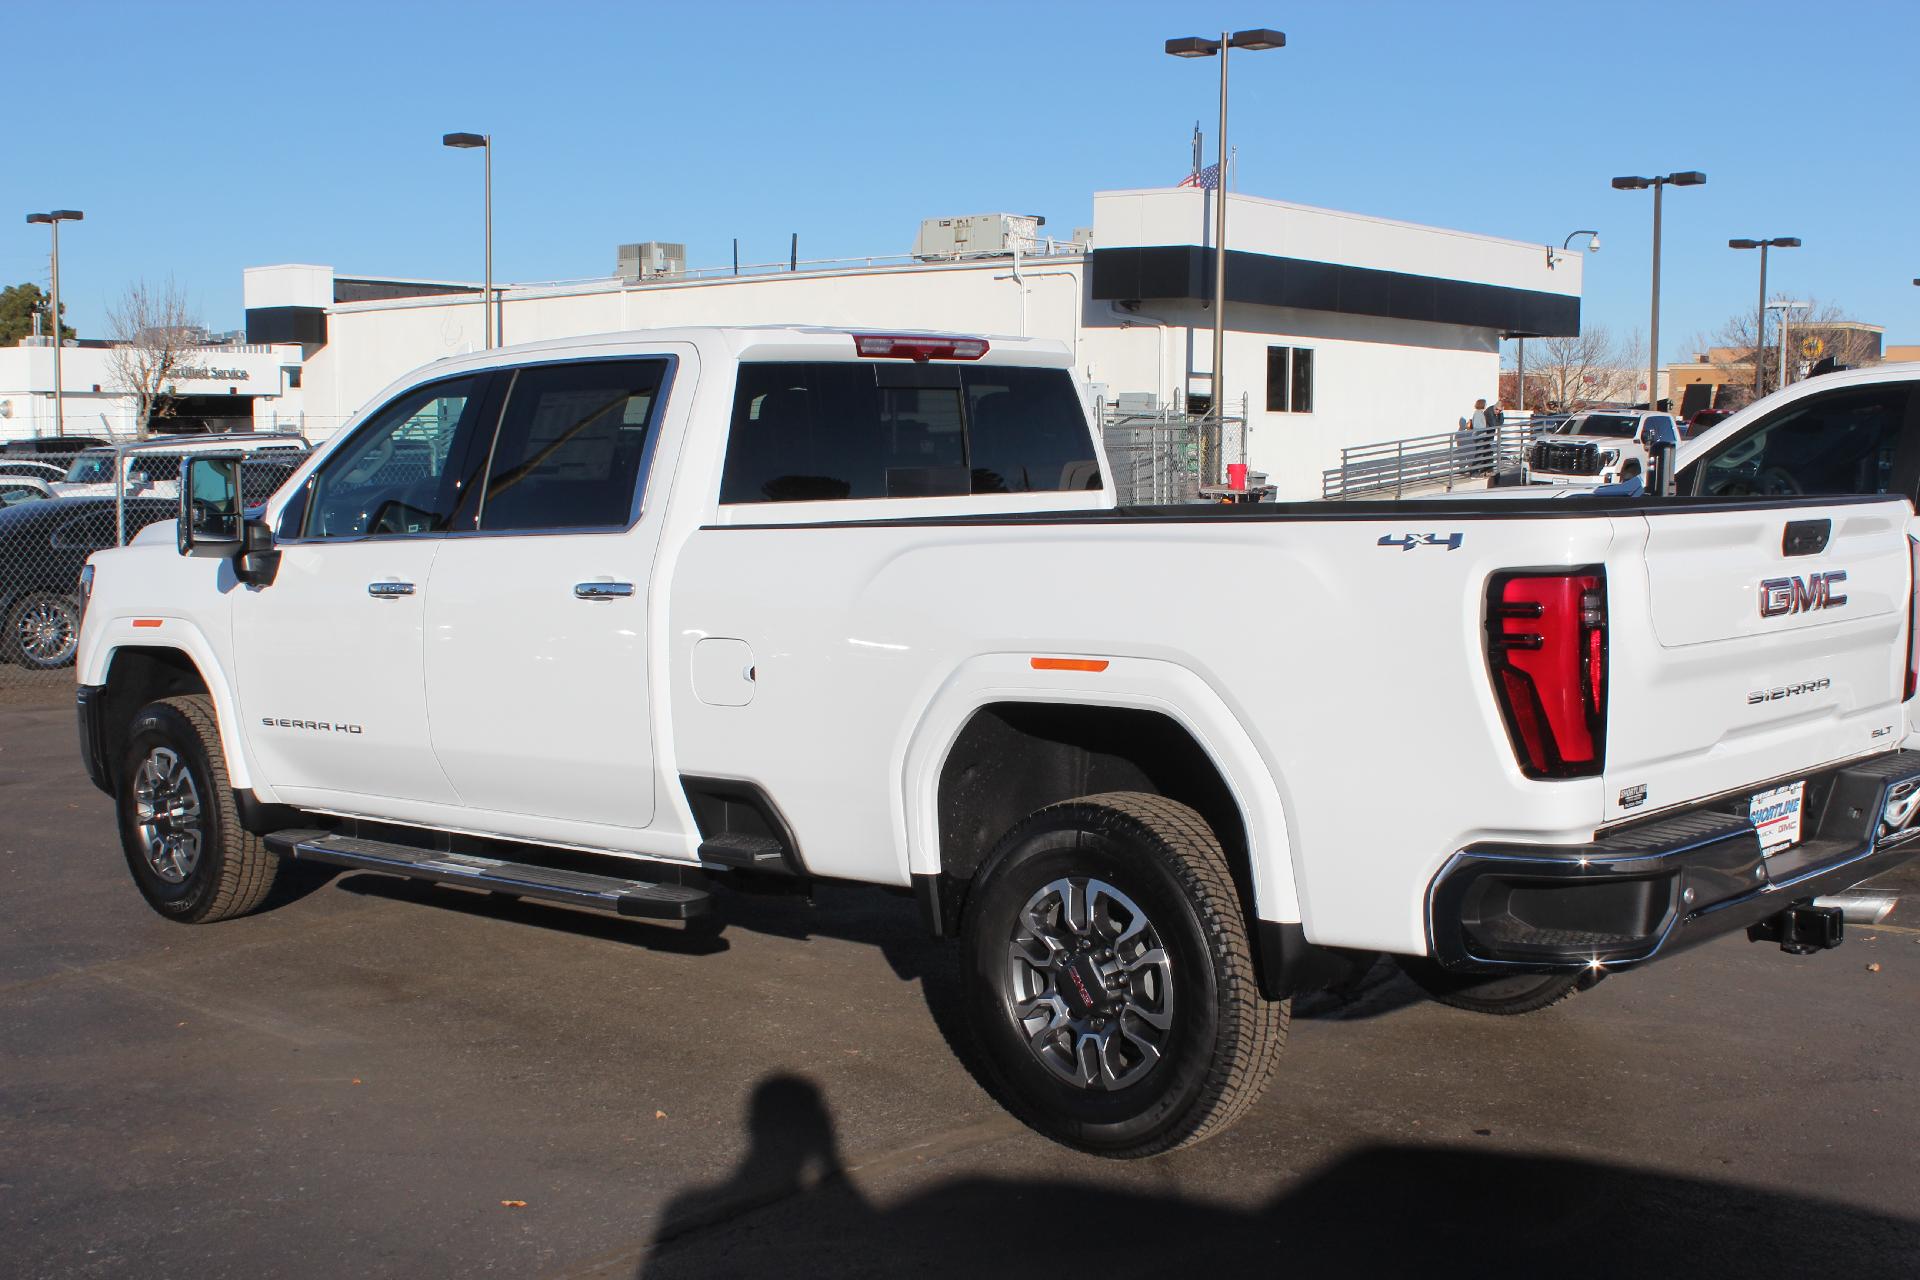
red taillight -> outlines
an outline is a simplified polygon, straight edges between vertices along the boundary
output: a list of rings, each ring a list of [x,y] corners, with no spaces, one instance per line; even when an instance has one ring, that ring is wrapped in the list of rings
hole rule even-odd
[[[1521,768],[1531,778],[1566,778],[1596,775],[1603,768],[1607,687],[1606,595],[1604,573],[1595,568],[1550,574],[1525,573],[1496,575],[1490,586],[1487,621],[1488,649],[1496,694]]]
[[[990,349],[987,339],[902,335],[855,335],[856,352],[862,357],[909,359],[922,362],[933,359],[978,360]]]
[[[1920,688],[1920,541],[1910,535],[1909,539],[1911,564],[1909,622],[1905,684],[1903,700],[1912,699]]]

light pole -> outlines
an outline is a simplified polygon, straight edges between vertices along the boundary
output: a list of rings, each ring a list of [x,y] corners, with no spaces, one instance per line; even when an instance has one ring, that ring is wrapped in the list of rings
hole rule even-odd
[[[1764,325],[1766,308],[1766,286],[1768,251],[1770,247],[1800,247],[1802,243],[1798,237],[1777,237],[1766,239],[1736,238],[1728,240],[1729,248],[1745,250],[1758,248],[1760,253],[1759,304],[1757,311],[1757,330],[1754,350],[1755,378],[1755,399],[1765,395],[1764,361],[1765,343]],[[1781,385],[1785,385],[1783,368]]]
[[[1657,376],[1659,353],[1659,334],[1662,210],[1662,192],[1665,185],[1688,186],[1705,184],[1706,174],[1698,171],[1681,171],[1669,175],[1653,177],[1615,177],[1611,184],[1614,189],[1637,190],[1651,187],[1654,191],[1651,304],[1648,403],[1649,410],[1657,408]]]
[[[483,328],[485,332],[485,345],[489,350],[497,344],[497,315],[495,311],[492,284],[491,166],[491,136],[466,132],[444,134],[443,145],[458,149],[481,148],[484,153],[485,272],[483,294]]]
[[[1790,324],[1789,313],[1793,310],[1809,311],[1811,304],[1805,301],[1779,301],[1765,304],[1766,309],[1778,312],[1777,327],[1779,338],[1779,351],[1778,362],[1780,370],[1780,387],[1784,388],[1788,383],[1788,336]]]
[[[1285,47],[1286,38],[1283,32],[1269,29],[1223,32],[1218,41],[1198,36],[1166,40],[1165,53],[1184,58],[1220,56],[1218,161],[1215,178],[1215,255],[1213,374],[1212,400],[1215,419],[1224,425],[1225,409],[1224,382],[1224,326],[1226,295],[1226,237],[1228,136],[1228,51],[1233,48],[1255,51]]]
[[[48,224],[52,238],[51,265],[51,297],[54,350],[54,393],[56,428],[56,436],[64,436],[62,365],[62,320],[61,315],[58,226],[61,221],[83,221],[84,212],[76,210],[53,210],[49,212],[27,214],[26,221],[32,224]]]

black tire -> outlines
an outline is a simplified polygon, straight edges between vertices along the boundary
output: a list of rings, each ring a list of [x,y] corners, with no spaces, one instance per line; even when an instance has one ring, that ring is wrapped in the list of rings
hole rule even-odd
[[[1288,1024],[1289,1004],[1261,997],[1243,913],[1220,842],[1198,813],[1183,804],[1145,793],[1108,793],[1051,806],[1028,817],[1000,842],[969,894],[962,927],[960,965],[965,1018],[986,1074],[1002,1102],[1028,1126],[1068,1146],[1106,1157],[1142,1157],[1193,1143],[1229,1127],[1262,1094],[1278,1061]],[[1014,959],[1016,926],[1051,887],[1079,882],[1088,929],[1061,931],[1095,948],[1076,964],[1109,967],[1069,988],[1067,967],[1020,966]],[[1030,1015],[1039,1023],[1057,1028],[1045,1051],[1014,1009],[1058,997],[1056,1012]],[[1101,951],[1102,902],[1109,935],[1131,916],[1123,906],[1138,906],[1148,929]],[[1098,1083],[1071,1083],[1048,1058],[1071,1061]],[[1091,1070],[1083,1053],[1090,1042],[1111,1048],[1123,1069],[1111,1072],[1107,1048],[1096,1049]],[[1072,1000],[1087,1001],[1073,1027],[1064,1020]],[[1045,997],[1017,989],[1028,981],[1045,983]],[[1139,1035],[1156,1043],[1154,1056],[1139,1051]],[[1162,1029],[1143,1020],[1141,1008],[1168,1023]],[[1150,949],[1164,953],[1165,963],[1151,962]],[[1072,947],[1050,953],[1071,960]]]
[[[27,668],[49,670],[71,665],[76,655],[80,628],[80,609],[77,600],[51,592],[34,592],[20,597],[7,612],[5,644],[6,655]]]
[[[147,705],[133,719],[117,779],[116,809],[125,857],[137,887],[150,906],[163,917],[180,923],[208,923],[243,915],[259,907],[272,890],[282,864],[260,839],[241,828],[227,774],[216,718],[209,697],[196,695],[167,698]],[[170,805],[166,814],[154,814],[151,802],[143,809],[143,795]],[[195,853],[189,866],[182,851],[190,846]]]
[[[1511,1016],[1535,1012],[1561,1003],[1598,983],[1601,975],[1593,970],[1505,975],[1452,974],[1427,957],[1400,956],[1396,958],[1405,974],[1435,1000],[1464,1011],[1501,1016]]]

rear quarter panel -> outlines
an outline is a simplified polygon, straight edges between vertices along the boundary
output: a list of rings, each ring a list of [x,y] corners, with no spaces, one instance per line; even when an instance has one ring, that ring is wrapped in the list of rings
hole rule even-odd
[[[1171,523],[1111,519],[1052,524],[922,524],[703,528],[684,543],[668,594],[671,720],[680,771],[759,780],[792,823],[809,867],[820,873],[904,885],[911,869],[939,865],[927,848],[928,771],[906,768],[916,732],[965,667],[1017,672],[1032,654],[1107,657],[1107,672],[1052,678],[1046,697],[1114,698],[1150,664],[1187,670],[1244,728],[1264,776],[1236,779],[1236,788],[1269,786],[1273,801],[1249,830],[1263,885],[1286,886],[1255,905],[1263,919],[1302,918],[1310,938],[1326,944],[1423,951],[1422,898],[1427,881],[1449,854],[1470,840],[1528,835],[1574,842],[1589,835],[1605,809],[1599,779],[1539,785],[1520,776],[1491,695],[1480,632],[1486,578],[1498,568],[1583,565],[1607,559],[1614,525],[1608,518],[1475,518],[1423,512],[1403,518]],[[757,671],[751,703],[709,706],[689,688],[691,646],[709,636],[745,640]]]

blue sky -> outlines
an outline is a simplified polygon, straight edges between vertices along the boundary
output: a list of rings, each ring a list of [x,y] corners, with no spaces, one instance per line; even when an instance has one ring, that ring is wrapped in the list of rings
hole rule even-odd
[[[440,147],[445,130],[492,131],[496,138],[496,273],[507,281],[609,273],[620,241],[686,241],[694,265],[725,264],[737,235],[746,261],[783,260],[793,230],[805,258],[906,252],[921,217],[1000,210],[1044,213],[1061,234],[1089,220],[1092,190],[1171,184],[1184,175],[1194,121],[1212,134],[1217,64],[1166,57],[1164,38],[1225,27],[1276,26],[1290,35],[1287,50],[1235,56],[1232,112],[1241,191],[1556,245],[1574,228],[1600,228],[1605,247],[1587,261],[1586,317],[1622,333],[1646,326],[1651,197],[1609,189],[1611,175],[1702,169],[1710,182],[1667,199],[1663,355],[1685,355],[1690,338],[1754,303],[1757,256],[1725,248],[1729,236],[1801,235],[1807,247],[1773,255],[1773,282],[1887,326],[1889,341],[1920,342],[1920,174],[1913,135],[1920,4],[1535,3],[1354,0],[1344,3],[784,3],[358,3],[244,4],[64,2],[8,5],[7,40],[52,95],[15,91],[0,174],[0,282],[44,277],[47,233],[22,215],[51,207],[83,208],[88,220],[63,230],[63,290],[71,322],[97,335],[107,306],[134,277],[177,277],[215,328],[239,325],[243,266],[297,260],[368,273],[478,279],[480,157]]]

